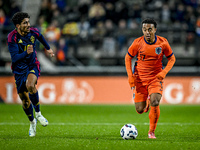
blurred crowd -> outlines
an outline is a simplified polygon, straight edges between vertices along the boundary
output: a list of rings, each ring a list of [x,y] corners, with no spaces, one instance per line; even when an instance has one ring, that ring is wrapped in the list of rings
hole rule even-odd
[[[195,44],[198,53],[200,34],[200,0],[133,0],[135,1],[129,0],[41,0],[41,7],[38,15],[37,20],[33,26],[37,27],[47,40],[56,54],[56,58],[55,63],[59,65],[66,65],[66,60],[70,57],[78,58],[82,57],[79,51],[85,47],[87,51],[88,45],[93,48],[95,54],[94,57],[98,58],[101,53],[111,56],[111,57],[122,56],[132,41],[136,38],[142,35],[141,30],[141,21],[146,18],[154,18],[158,23],[158,34],[167,38],[174,34],[173,38],[168,39],[170,43],[181,43],[185,44],[183,53],[187,54],[188,48],[191,44]],[[4,29],[13,24],[10,20],[14,13],[21,11],[21,7],[13,0],[0,0],[0,29]],[[72,56],[69,55],[69,49],[72,50]],[[38,45],[39,50],[44,48],[40,45]],[[180,34],[183,30],[184,34]]]

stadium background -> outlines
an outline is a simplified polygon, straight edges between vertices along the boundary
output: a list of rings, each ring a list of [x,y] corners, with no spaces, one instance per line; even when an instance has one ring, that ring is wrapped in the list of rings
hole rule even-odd
[[[48,41],[57,55],[53,59],[49,58],[41,45],[37,43],[38,58],[41,64],[41,77],[39,78],[38,87],[40,95],[40,102],[46,104],[129,104],[133,103],[130,89],[128,83],[124,63],[124,57],[131,42],[137,37],[142,35],[140,22],[145,18],[150,17],[155,19],[158,23],[158,27],[157,34],[167,38],[172,48],[177,59],[175,65],[168,75],[165,80],[162,103],[175,104],[200,104],[200,80],[199,75],[200,56],[199,52],[200,40],[200,2],[196,0],[100,0],[36,0],[32,1],[26,0],[0,0],[0,92],[0,101],[7,103],[21,103],[17,96],[13,77],[10,69],[11,61],[6,42],[7,34],[15,28],[10,19],[16,11],[24,11],[29,13],[31,17],[31,25],[38,28]],[[166,57],[163,60],[164,67],[166,64]]]

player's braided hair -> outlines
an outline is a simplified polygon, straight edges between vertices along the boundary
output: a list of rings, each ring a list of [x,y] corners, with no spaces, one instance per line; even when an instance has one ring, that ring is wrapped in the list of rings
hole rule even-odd
[[[157,24],[155,20],[150,18],[148,18],[144,20],[143,19],[142,24],[146,23],[149,24],[154,24],[155,29],[157,26]]]
[[[31,17],[27,14],[29,13],[22,12],[18,12],[14,14],[12,18],[13,19],[11,19],[15,26],[17,25],[15,24],[20,24],[23,20],[25,18],[29,18]]]

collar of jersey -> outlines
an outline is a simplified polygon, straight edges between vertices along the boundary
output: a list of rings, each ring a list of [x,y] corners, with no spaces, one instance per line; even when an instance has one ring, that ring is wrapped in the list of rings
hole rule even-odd
[[[145,39],[145,36],[144,38],[145,42],[150,45],[155,44],[157,40],[157,36],[155,34],[155,41],[152,43],[147,42]]]

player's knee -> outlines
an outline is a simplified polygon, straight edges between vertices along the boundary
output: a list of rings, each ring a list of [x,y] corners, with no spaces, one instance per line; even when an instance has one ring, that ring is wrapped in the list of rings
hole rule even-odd
[[[160,102],[162,95],[157,93],[156,94],[152,94],[151,97],[151,106],[158,106]]]
[[[160,102],[160,100],[156,99],[155,99],[151,101],[151,106],[158,106]]]
[[[144,112],[144,108],[140,106],[136,106],[136,111],[138,114],[142,114]]]
[[[26,85],[27,89],[30,93],[34,93],[35,89],[35,85],[27,83]]]

